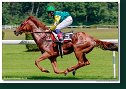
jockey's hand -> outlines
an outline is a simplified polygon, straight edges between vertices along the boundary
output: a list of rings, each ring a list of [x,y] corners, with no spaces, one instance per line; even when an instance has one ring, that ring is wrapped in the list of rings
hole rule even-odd
[[[52,32],[50,31],[52,30],[49,29],[45,30],[45,32]]]

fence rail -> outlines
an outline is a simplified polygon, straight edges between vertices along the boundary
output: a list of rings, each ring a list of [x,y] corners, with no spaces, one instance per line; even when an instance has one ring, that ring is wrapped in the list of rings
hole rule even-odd
[[[2,44],[37,44],[33,41],[35,40],[2,40]],[[116,39],[100,39],[103,41],[112,42],[117,44],[118,42],[118,40]]]

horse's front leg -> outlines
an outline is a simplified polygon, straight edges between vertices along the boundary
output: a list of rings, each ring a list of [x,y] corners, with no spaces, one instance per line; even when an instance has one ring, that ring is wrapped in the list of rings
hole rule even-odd
[[[52,57],[54,58],[50,58],[51,63],[54,71],[56,74],[64,74],[64,71],[60,71],[58,68],[56,58]]]
[[[41,57],[36,60],[35,61],[35,65],[43,72],[49,73],[49,71],[45,69],[41,66],[40,65],[39,63],[44,60],[51,56],[48,52],[44,52],[41,56]]]

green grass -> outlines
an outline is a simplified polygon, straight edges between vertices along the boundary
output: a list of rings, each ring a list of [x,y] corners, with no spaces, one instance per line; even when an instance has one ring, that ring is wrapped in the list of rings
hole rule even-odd
[[[6,33],[5,34],[4,40],[24,40],[25,38],[25,34],[23,34],[19,36],[14,35],[14,31],[13,33],[14,30],[2,30]]]
[[[43,73],[35,66],[34,61],[42,54],[39,52],[27,52],[25,45],[2,45],[2,76],[3,80],[104,80],[102,81],[109,80],[118,80],[119,75],[118,74],[118,52],[116,52],[116,79],[113,78],[113,71],[112,56],[112,52],[108,51],[101,50],[100,48],[96,48],[91,52],[87,55],[87,57],[91,63],[89,66],[86,66],[81,68],[77,70],[76,75],[77,76],[73,76],[72,73],[70,73],[66,76],[65,76],[62,74],[55,74],[53,71],[52,66],[49,60],[48,59],[41,62],[41,65],[45,68],[49,70],[50,70],[51,73]],[[114,29],[106,30],[97,30],[93,28],[94,29],[65,29],[64,31],[72,30],[75,32],[83,31],[87,33],[96,38],[101,39],[117,39],[118,37],[118,30]],[[59,56],[57,59],[58,64],[58,68],[61,70],[63,70],[72,66],[76,64],[77,62],[77,61],[73,53],[72,54],[63,56],[63,58],[62,60]],[[20,36],[17,37],[14,35],[12,30],[4,30],[5,32],[5,40],[14,40],[25,39],[24,34]]]
[[[84,32],[98,39],[117,39],[118,37],[118,30],[115,28],[109,29],[105,29],[99,30],[101,29],[97,30],[96,28],[77,28],[79,29],[75,28],[70,28],[72,29],[65,29],[62,31],[66,32],[70,31],[77,32]]]
[[[104,51],[100,49],[97,48],[87,55],[87,57],[91,63],[89,66],[86,66],[81,68],[77,70],[76,76],[73,76],[72,73],[70,73],[66,76],[62,75],[64,74],[59,75],[54,73],[50,62],[48,59],[42,62],[41,63],[42,66],[47,69],[50,70],[51,73],[47,74],[48,73],[42,73],[34,64],[35,59],[36,59],[41,55],[40,52],[26,52],[25,46],[23,45],[3,45],[2,60],[3,58],[2,65],[3,63],[2,68],[3,68],[2,75],[3,80],[58,80],[56,79],[60,80],[118,80],[118,53],[116,53],[116,72],[117,78],[115,79],[113,77],[113,73],[112,56],[112,52],[108,51]],[[72,66],[76,64],[77,62],[77,61],[73,53],[72,54],[64,56],[64,57],[62,60],[59,56],[57,59],[58,64],[58,68],[61,70],[63,70]]]

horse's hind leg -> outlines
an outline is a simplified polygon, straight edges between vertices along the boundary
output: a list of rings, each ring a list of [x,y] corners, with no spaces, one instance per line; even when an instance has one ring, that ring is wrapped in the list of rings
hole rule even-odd
[[[87,59],[85,54],[83,54],[83,58],[85,65],[86,67],[86,65],[90,65],[90,63],[88,59]]]
[[[39,63],[44,60],[51,56],[49,53],[45,52],[41,55],[41,57],[36,60],[35,61],[35,65],[43,72],[49,73],[49,71],[45,69],[41,66],[40,65]]]
[[[77,69],[86,65],[89,65],[90,63],[85,56],[85,54],[90,52],[93,48],[93,46],[89,45],[88,47],[84,47],[86,48],[79,50],[81,49],[77,50],[76,48],[75,53],[75,55],[78,61],[77,65],[73,66],[72,67],[67,69],[66,72],[70,72],[74,70],[78,70]]]
[[[69,72],[70,72],[79,68],[85,65],[84,62],[83,57],[83,53],[79,52],[75,52],[75,55],[78,61],[78,63],[76,65],[69,68],[67,68],[66,73]]]

